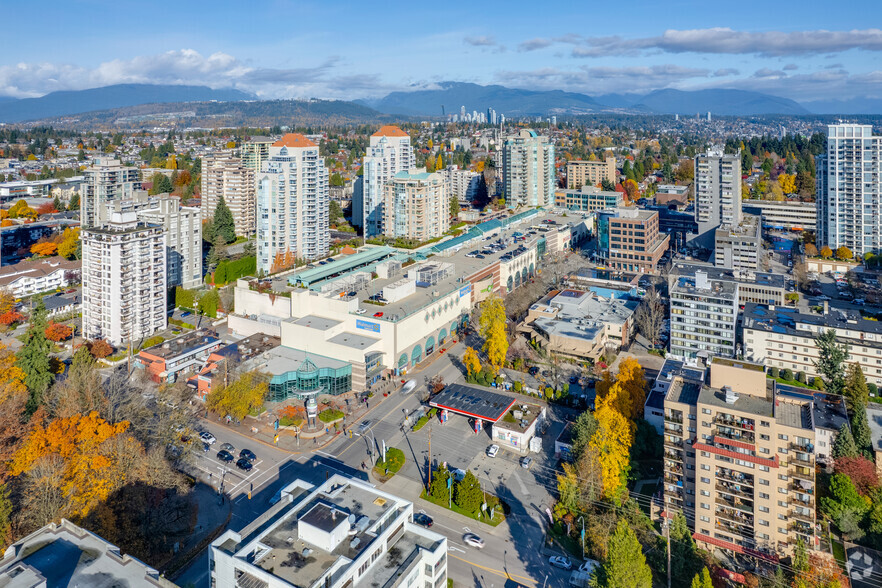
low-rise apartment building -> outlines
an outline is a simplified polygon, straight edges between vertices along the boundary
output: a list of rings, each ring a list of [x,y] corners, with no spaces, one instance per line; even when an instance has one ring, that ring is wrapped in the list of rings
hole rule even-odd
[[[670,308],[670,354],[677,358],[692,359],[702,356],[734,357],[736,352],[736,327],[738,312],[738,283],[711,279],[705,271],[698,271],[692,276],[679,276],[669,290]]]
[[[159,383],[175,383],[180,375],[184,375],[195,371],[202,366],[208,355],[221,347],[222,341],[216,337],[198,332],[191,332],[140,351],[136,357],[135,367],[146,370],[152,381]]]
[[[659,232],[659,212],[628,206],[597,212],[597,224],[598,252],[612,269],[640,273],[654,273],[661,258],[668,248],[670,236]]]
[[[705,384],[674,377],[664,401],[664,491],[665,514],[684,513],[699,545],[709,549],[721,549],[733,554],[745,554],[775,562],[792,554],[797,541],[801,539],[809,549],[820,549],[820,538],[815,534],[817,487],[815,476],[818,437],[829,438],[834,428],[847,422],[842,398],[780,385],[767,378],[762,365],[714,357],[710,365],[709,383]]]
[[[566,170],[567,176],[567,189],[578,189],[584,186],[598,186],[605,180],[614,185],[617,183],[617,177],[616,162],[615,158],[611,156],[607,156],[604,161],[574,160],[567,162]]]
[[[336,474],[317,487],[299,479],[281,490],[281,500],[238,532],[229,530],[212,542],[209,551],[211,582],[216,588],[236,588],[244,586],[279,588],[294,586],[321,586],[325,588],[344,588],[354,586],[445,586],[447,581],[447,538],[413,523],[414,504],[359,480]]]
[[[0,289],[6,290],[18,298],[66,287],[70,284],[80,282],[81,261],[77,260],[70,261],[60,257],[22,261],[16,264],[0,267]]]
[[[838,344],[848,347],[847,363],[859,363],[868,382],[882,386],[882,322],[863,318],[857,310],[831,308],[825,303],[823,312],[819,313],[805,309],[789,308],[773,305],[747,304],[744,309],[743,322],[744,357],[752,361],[763,362],[769,367],[791,370],[795,375],[803,371],[809,378],[819,376],[815,363],[818,359],[818,351],[815,339],[821,334],[832,329],[836,334]]]

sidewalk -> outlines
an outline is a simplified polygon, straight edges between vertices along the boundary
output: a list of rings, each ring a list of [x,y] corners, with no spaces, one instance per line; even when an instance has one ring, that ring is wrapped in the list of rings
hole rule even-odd
[[[200,418],[205,421],[211,423],[212,427],[222,427],[252,439],[258,443],[275,448],[293,455],[297,455],[323,449],[344,434],[344,425],[338,422],[338,430],[332,425],[326,427],[330,432],[321,432],[321,428],[317,429],[319,435],[312,437],[302,437],[298,440],[293,431],[284,429],[276,431],[274,426],[275,416],[267,412],[256,418],[245,417],[239,425],[227,424],[222,418],[211,415],[202,409]],[[370,414],[381,405],[395,397],[394,393],[386,397],[378,394],[369,400],[367,409],[362,402],[348,414],[344,417],[345,429],[350,427]],[[274,441],[278,434],[278,442]],[[252,427],[258,430],[253,432]]]

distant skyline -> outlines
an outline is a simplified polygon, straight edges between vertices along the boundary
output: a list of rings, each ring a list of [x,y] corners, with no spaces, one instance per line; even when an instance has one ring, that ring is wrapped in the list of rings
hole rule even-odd
[[[194,84],[219,88],[234,87],[264,98],[372,98],[398,90],[429,88],[444,80],[534,89],[558,89],[589,94],[646,92],[658,89],[735,88],[765,92],[801,101],[882,97],[882,31],[878,27],[882,13],[877,0],[856,0],[839,4],[814,0],[767,2],[751,0],[723,3],[683,1],[614,3],[497,1],[481,2],[333,2],[272,0],[247,2],[226,0],[143,3],[103,0],[28,2],[13,0],[4,3],[4,48],[0,62],[0,96],[37,97],[56,90],[76,90],[122,83]]]

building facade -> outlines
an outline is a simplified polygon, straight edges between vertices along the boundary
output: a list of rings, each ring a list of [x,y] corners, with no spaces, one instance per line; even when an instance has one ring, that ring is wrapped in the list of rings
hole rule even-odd
[[[584,186],[589,186],[598,187],[605,180],[614,186],[617,182],[617,175],[616,162],[615,158],[611,156],[607,156],[604,161],[574,160],[567,162],[567,188],[571,190],[576,190]]]
[[[167,288],[178,286],[190,289],[198,287],[202,282],[202,216],[200,208],[181,206],[179,197],[164,194],[149,198],[149,205],[137,212],[138,219],[148,224],[162,227],[166,248],[166,266]]]
[[[166,301],[166,251],[164,231],[162,227],[139,222],[135,213],[113,213],[104,227],[84,229],[82,233],[83,270],[82,275],[83,309],[82,324],[83,336],[90,339],[105,339],[113,345],[120,346],[130,342],[135,345],[167,325]]]
[[[670,239],[668,235],[659,232],[659,212],[629,206],[598,212],[597,217],[598,251],[612,269],[642,273],[655,273],[660,259],[667,250]]]
[[[703,547],[762,558],[774,563],[792,554],[798,540],[802,540],[809,550],[820,549],[820,539],[815,533],[817,489],[815,475],[819,438],[828,439],[832,429],[847,422],[841,397],[834,397],[780,385],[767,379],[762,365],[715,358],[710,365],[709,383],[700,383],[676,376],[666,394],[664,405],[664,497],[666,514],[684,513],[696,541]]]
[[[522,129],[518,134],[506,139],[502,151],[502,169],[504,197],[508,208],[531,207],[545,207],[553,205],[556,185],[554,146],[547,137],[541,136],[532,130]]]
[[[247,167],[241,158],[235,157],[230,151],[224,153],[202,157],[201,201],[202,219],[213,219],[218,203],[222,196],[233,217],[236,235],[248,237],[254,235],[256,228],[256,203],[255,168]]]
[[[447,178],[450,184],[451,196],[455,196],[459,201],[471,203],[477,195],[481,175],[474,171],[466,169],[458,169],[454,164],[441,171]]]
[[[872,134],[872,125],[846,124],[829,125],[825,150],[816,160],[817,177],[816,190],[818,246],[826,245],[835,250],[844,245],[856,255],[879,251],[882,247],[882,215],[880,209],[882,198],[882,136]]]
[[[447,538],[414,523],[414,504],[361,481],[334,474],[318,487],[299,479],[280,490],[280,501],[240,531],[226,531],[211,544],[209,551],[211,585],[220,588],[256,587],[281,588],[296,586],[321,586],[325,588],[345,588],[355,586],[445,586],[447,582]],[[298,565],[280,565],[287,561],[298,561]]]
[[[0,267],[0,289],[6,290],[14,296],[18,298],[66,287],[71,284],[79,281],[81,272],[81,260],[69,260],[59,257],[21,261],[15,264]]]
[[[370,145],[364,158],[362,178],[357,183],[353,196],[353,210],[352,217],[353,223],[363,227],[365,238],[384,234],[384,214],[382,209],[385,199],[385,186],[398,172],[412,169],[415,165],[415,159],[409,135],[396,126],[388,125],[382,127],[370,137]]]
[[[723,226],[715,230],[714,262],[716,267],[725,268],[746,272],[756,272],[762,269],[763,260],[762,235],[762,229],[759,216],[743,214],[741,223],[736,226]]]
[[[699,354],[722,357],[734,357],[736,352],[736,328],[738,312],[738,283],[709,278],[707,271],[695,271],[694,276],[678,276],[670,289],[670,354],[676,358],[687,359],[697,358]]]
[[[722,225],[737,226],[741,221],[741,158],[740,151],[734,154],[726,154],[720,149],[696,156],[694,165],[695,207],[695,219],[698,225],[698,234],[696,240],[699,244],[709,249],[713,247],[715,230]]]
[[[257,175],[257,270],[266,274],[279,270],[278,258],[290,255],[300,259],[314,259],[328,255],[330,237],[328,218],[329,192],[329,178],[327,169],[315,143],[300,134],[288,134],[271,145],[269,159],[263,163],[263,169]]]
[[[804,231],[802,230],[814,231],[817,227],[817,203],[790,201],[783,201],[747,200],[742,202],[743,212],[761,216],[763,227],[780,230]]]
[[[592,185],[584,185],[577,189],[560,190],[555,192],[555,202],[557,206],[567,208],[568,210],[588,212],[620,207],[624,204],[624,194],[616,191],[604,191]]]
[[[399,237],[416,240],[421,242],[444,235],[450,228],[450,183],[443,173],[427,173],[425,169],[413,169],[406,171],[400,171],[391,178],[384,188],[383,223],[385,236],[393,238]]]
[[[83,228],[99,226],[108,220],[107,215],[107,204],[119,200],[130,198],[136,189],[140,189],[140,172],[138,168],[134,167],[123,166],[119,160],[99,158],[94,160],[92,165],[84,171],[84,179],[81,197],[81,221]]]
[[[879,322],[863,318],[860,313],[853,310],[830,309],[826,305],[822,313],[800,311],[794,308],[784,308],[774,305],[747,304],[744,309],[743,327],[744,357],[757,362],[763,362],[768,367],[791,370],[795,376],[801,372],[810,378],[819,376],[816,366],[819,356],[815,339],[821,334],[833,329],[838,343],[847,349],[847,362],[860,365],[867,381],[882,387],[882,327]]]
[[[277,139],[269,137],[255,136],[248,141],[242,144],[240,148],[240,153],[242,164],[247,168],[257,172],[261,170],[264,161],[268,159],[270,147]]]

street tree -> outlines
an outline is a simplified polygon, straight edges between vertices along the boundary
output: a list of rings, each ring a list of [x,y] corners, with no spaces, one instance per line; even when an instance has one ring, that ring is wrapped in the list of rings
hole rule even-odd
[[[467,347],[462,360],[467,370],[467,375],[472,376],[480,372],[482,368],[481,363],[476,350],[471,347]]]
[[[608,498],[617,499],[627,480],[627,476],[630,469],[630,448],[633,441],[633,434],[632,425],[618,409],[617,396],[621,391],[614,385],[607,397],[597,399],[597,409],[595,413],[598,425],[589,445],[597,454],[599,463],[602,470],[603,490],[603,495]]]
[[[619,521],[615,532],[609,540],[608,556],[605,562],[598,568],[595,582],[598,588],[652,588],[652,572],[647,564],[640,542],[625,518]]]
[[[482,303],[479,321],[479,333],[484,340],[484,349],[487,359],[496,374],[504,364],[508,350],[507,321],[504,303],[498,295],[493,294]]]
[[[468,513],[475,514],[479,512],[483,499],[483,494],[480,483],[471,470],[467,470],[464,478],[455,484],[454,491],[454,503],[459,507]]]
[[[660,337],[665,315],[665,308],[661,301],[661,298],[655,286],[651,286],[647,291],[640,305],[635,313],[635,320],[638,328],[643,336],[647,338],[653,346],[657,345]]]
[[[208,395],[206,402],[208,409],[221,415],[229,415],[234,418],[241,419],[251,412],[260,409],[263,405],[268,389],[268,384],[266,376],[256,371],[251,371],[242,374],[234,383],[219,388]]]

